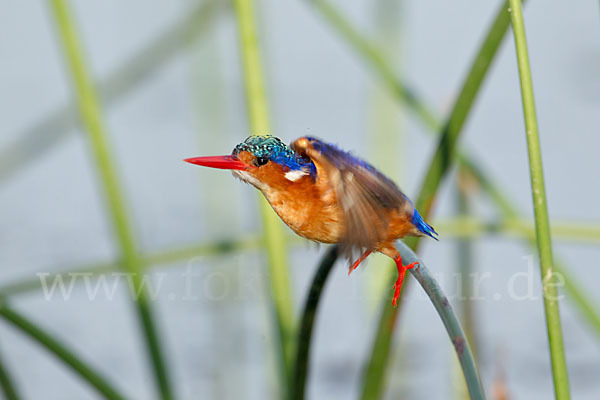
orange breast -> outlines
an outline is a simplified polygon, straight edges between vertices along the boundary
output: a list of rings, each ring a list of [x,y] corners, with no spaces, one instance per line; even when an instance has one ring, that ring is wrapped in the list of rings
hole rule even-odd
[[[334,185],[329,182],[324,174],[315,180],[309,175],[297,177],[286,178],[286,172],[278,163],[270,163],[254,172],[254,177],[259,184],[255,184],[263,193],[274,210],[284,222],[297,234],[310,240],[325,243],[339,243],[345,234],[344,212],[337,200]],[[392,247],[395,240],[414,233],[414,227],[410,222],[411,210],[404,209],[400,210],[390,209],[388,216],[389,226],[388,224],[386,239],[376,247]]]
[[[290,228],[299,235],[311,240],[326,243],[337,243],[343,234],[343,213],[337,203],[334,189],[323,190],[313,183],[311,176],[306,176],[295,182],[280,181],[277,186],[262,191],[275,211]]]
[[[286,189],[281,188],[264,191],[266,197],[275,211],[290,228],[299,235],[311,240],[326,243],[337,243],[344,234],[344,216],[343,211],[337,202],[334,190],[322,190],[316,185],[312,183],[310,177],[301,179],[306,182],[297,182]],[[415,233],[412,225],[406,212],[399,210],[390,210],[387,242],[381,245],[387,245],[398,239]]]

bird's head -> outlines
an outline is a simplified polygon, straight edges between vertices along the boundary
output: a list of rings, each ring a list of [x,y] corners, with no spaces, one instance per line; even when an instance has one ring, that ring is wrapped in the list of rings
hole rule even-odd
[[[242,180],[255,186],[260,190],[276,189],[297,181],[306,176],[314,178],[316,172],[315,165],[307,158],[299,155],[277,137],[269,136],[250,136],[234,148],[231,155],[189,158],[184,160],[193,164],[215,168],[232,170],[234,175]]]

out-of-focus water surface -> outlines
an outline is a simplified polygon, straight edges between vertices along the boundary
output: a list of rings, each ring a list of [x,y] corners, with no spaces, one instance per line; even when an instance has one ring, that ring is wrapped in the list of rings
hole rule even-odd
[[[140,248],[146,253],[259,231],[256,193],[224,172],[196,168],[179,161],[188,156],[226,153],[248,134],[234,20],[225,10],[195,43],[168,62],[129,95],[104,106],[105,121]],[[232,256],[195,258],[154,270],[153,282],[159,286],[155,307],[179,399],[261,399],[275,397],[273,343],[263,257],[252,252]],[[551,219],[600,222],[597,150],[600,146],[600,16],[597,2],[530,1],[525,12],[540,128]],[[306,133],[330,140],[381,163],[369,142],[375,75],[307,2],[265,0],[260,3],[260,29],[273,132],[288,142]],[[0,223],[0,280],[4,284],[41,273],[112,260],[117,256],[89,149],[81,131],[77,129],[58,145],[38,155],[0,185],[0,202],[4,211]],[[526,275],[530,250],[513,238],[484,237],[474,242],[476,268],[482,275],[476,309],[482,379],[487,390],[500,370],[514,399],[547,399],[553,396],[537,264],[531,282],[534,300],[524,299],[530,281]],[[405,1],[397,14],[400,34],[385,51],[408,81],[443,116],[448,110],[499,1]],[[126,285],[119,285],[112,300],[101,294],[91,301],[84,284],[77,284],[68,301],[57,294],[47,301],[39,290],[14,298],[13,305],[68,343],[134,399],[152,398],[154,388]],[[40,2],[5,2],[0,27],[1,147],[13,143],[19,133],[69,101],[71,90],[47,4]],[[389,292],[374,292],[368,282],[385,267],[372,261],[348,278],[341,262],[330,279],[317,320],[309,388],[309,398],[342,399],[357,398],[363,368],[376,326],[380,301],[389,301]],[[510,34],[503,45],[460,140],[526,215],[532,214],[524,130],[514,48]],[[95,77],[105,78],[132,54],[196,7],[196,2],[107,1],[72,1],[82,44]],[[387,398],[450,399],[455,384],[454,355],[437,315],[419,288],[411,284],[399,326],[387,392]],[[40,348],[2,322],[0,349],[27,399],[94,399],[96,394]],[[600,395],[600,345],[567,299],[561,307],[573,399],[597,399]],[[398,152],[403,188],[414,199],[435,144],[411,113],[397,106],[403,140]],[[567,261],[572,274],[600,306],[598,247],[557,242],[555,252]],[[450,294],[455,293],[455,241],[442,239],[424,246],[423,257]],[[296,309],[300,306],[323,247],[305,244],[290,251]],[[371,1],[335,2],[364,32],[377,33]],[[433,221],[454,215],[454,179],[445,181]],[[482,196],[476,203],[476,213],[493,219],[495,211]]]

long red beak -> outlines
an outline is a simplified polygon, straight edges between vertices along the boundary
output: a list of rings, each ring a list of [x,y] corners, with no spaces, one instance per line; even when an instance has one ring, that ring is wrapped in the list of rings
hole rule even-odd
[[[218,156],[198,157],[185,159],[184,161],[194,164],[213,168],[235,170],[246,170],[251,166],[243,162],[233,155],[225,155],[223,156]]]

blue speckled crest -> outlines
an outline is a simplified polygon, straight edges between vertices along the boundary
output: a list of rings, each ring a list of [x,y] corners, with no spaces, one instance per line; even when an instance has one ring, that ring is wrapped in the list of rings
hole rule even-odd
[[[275,136],[268,135],[264,136],[251,136],[235,147],[232,154],[236,155],[243,151],[247,151],[251,153],[256,157],[265,157],[272,161],[284,166],[292,170],[305,170],[313,177],[316,173],[316,169],[314,165],[311,161],[299,156],[288,146]]]

